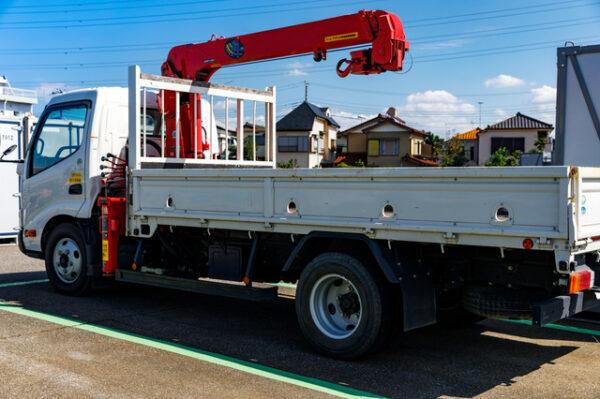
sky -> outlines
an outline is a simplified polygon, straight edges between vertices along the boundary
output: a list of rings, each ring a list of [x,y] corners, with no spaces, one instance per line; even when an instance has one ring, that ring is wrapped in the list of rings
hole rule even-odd
[[[140,64],[143,73],[158,74],[170,48],[176,45],[208,41],[212,34],[228,37],[354,13],[362,9],[379,9],[394,13],[401,19],[410,48],[402,72],[387,72],[379,75],[338,77],[335,72],[336,61],[349,55],[349,50],[330,53],[326,61],[314,63],[312,55],[220,69],[210,81],[260,89],[277,85],[277,113],[279,119],[304,100],[306,81],[309,85],[309,102],[329,108],[344,130],[391,107],[397,107],[401,118],[414,128],[433,132],[443,138],[500,120],[519,112],[555,124],[556,78],[556,49],[570,40],[577,45],[600,44],[600,0],[413,1],[295,0],[284,2],[273,0],[248,1],[232,0],[131,0],[127,1],[73,0],[0,0],[0,75],[6,76],[13,87],[36,90],[40,101],[33,111],[38,116],[54,91],[101,86],[127,86],[127,65]]]

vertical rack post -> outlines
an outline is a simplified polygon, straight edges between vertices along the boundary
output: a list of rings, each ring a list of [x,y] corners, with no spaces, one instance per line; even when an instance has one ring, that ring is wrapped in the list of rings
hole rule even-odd
[[[256,161],[256,100],[254,100],[253,103],[253,108],[252,129],[252,134],[253,140],[252,138],[253,152],[253,161]]]
[[[276,107],[276,87],[275,86],[268,88],[272,93],[272,101],[268,105],[269,110],[270,140],[271,144],[270,151],[271,151],[270,156],[270,160],[273,164],[273,168],[276,168]]]
[[[146,131],[147,119],[146,121],[147,115],[147,90],[145,86],[143,89],[143,119],[142,117],[143,122],[141,128],[142,126],[143,132],[143,144],[142,149],[143,147],[142,153],[141,153],[143,157],[147,157],[146,148]]]
[[[264,113],[265,123],[265,161],[271,161],[270,155],[271,139],[270,141],[271,134],[271,130],[269,113],[270,109],[268,101],[264,103],[265,109]]]
[[[175,125],[176,132],[175,130],[176,136],[176,158],[179,159],[180,157],[180,105],[179,107],[180,101],[180,95],[179,91],[176,91],[175,103],[176,115],[176,127]]]
[[[128,131],[130,147],[128,163],[130,168],[134,168],[139,169],[140,165],[140,140],[139,133],[140,117],[139,96],[140,84],[139,80],[140,76],[140,69],[138,65],[129,66],[128,76],[129,84],[129,133]],[[130,149],[132,145],[134,149]]]
[[[161,92],[161,158],[165,158],[165,115],[164,111],[165,107],[164,100],[164,89],[161,89],[160,94]]]
[[[194,158],[198,160],[198,156],[197,147],[198,149],[197,140],[197,93],[193,93],[194,100],[193,105],[194,103]]]
[[[244,160],[244,134],[243,129],[244,125],[243,118],[243,99],[237,99],[237,155],[237,160]]]
[[[225,159],[228,160],[229,158],[228,142],[229,134],[228,124],[229,120],[229,107],[228,109],[229,102],[229,98],[225,96]]]
[[[213,143],[214,115],[213,101],[213,97],[211,94],[210,99],[210,112],[209,110],[210,118],[210,125],[209,138],[210,136],[209,143],[209,157],[212,161],[213,157]],[[217,144],[218,142],[218,137],[217,139]]]

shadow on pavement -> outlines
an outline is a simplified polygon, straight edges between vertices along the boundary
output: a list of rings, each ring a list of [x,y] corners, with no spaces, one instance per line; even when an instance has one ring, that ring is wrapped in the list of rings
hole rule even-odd
[[[590,342],[593,337],[562,331],[539,329],[496,321],[487,321],[465,328],[451,330],[431,327],[396,336],[388,349],[378,354],[359,361],[346,362],[329,359],[315,354],[302,338],[296,320],[293,300],[281,298],[277,302],[264,304],[137,286],[117,285],[85,297],[76,298],[59,295],[46,283],[0,288],[0,300],[21,305],[25,308],[108,327],[225,355],[240,359],[390,397],[438,397],[443,395],[469,397],[480,394],[500,384],[510,385],[516,377],[528,374],[577,349],[576,341]],[[19,281],[40,279],[39,272],[1,275],[0,281]],[[564,345],[550,346],[531,342],[532,339],[568,341]]]

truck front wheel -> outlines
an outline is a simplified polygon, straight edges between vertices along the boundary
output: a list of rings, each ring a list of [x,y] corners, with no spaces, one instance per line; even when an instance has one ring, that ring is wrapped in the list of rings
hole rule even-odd
[[[393,324],[393,313],[389,290],[385,282],[367,268],[364,262],[346,253],[330,252],[318,256],[309,263],[301,274],[296,293],[296,308],[298,320],[304,336],[321,354],[341,359],[349,359],[356,358],[376,350],[383,346],[390,334]]]
[[[87,262],[83,237],[77,227],[68,223],[59,225],[53,229],[49,236],[45,250],[45,261],[46,271],[49,279],[54,288],[59,292],[70,295],[82,295],[89,289],[90,283],[90,279],[86,274],[87,266]]]

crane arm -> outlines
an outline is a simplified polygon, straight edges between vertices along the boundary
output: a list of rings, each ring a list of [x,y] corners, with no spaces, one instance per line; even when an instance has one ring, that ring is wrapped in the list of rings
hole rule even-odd
[[[227,38],[215,38],[203,43],[182,45],[173,47],[161,69],[163,75],[195,80],[207,81],[220,67],[313,52],[315,61],[326,59],[328,50],[372,43],[372,47],[365,50],[351,52],[351,60],[341,59],[337,65],[337,74],[343,77],[349,74],[370,74],[401,70],[405,53],[409,48],[409,44],[406,40],[400,19],[394,14],[379,10],[375,11],[362,10],[355,14],[345,15],[313,22]]]

